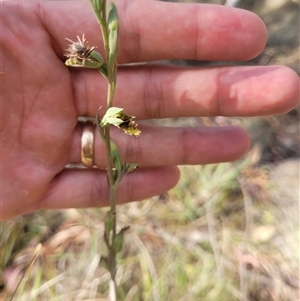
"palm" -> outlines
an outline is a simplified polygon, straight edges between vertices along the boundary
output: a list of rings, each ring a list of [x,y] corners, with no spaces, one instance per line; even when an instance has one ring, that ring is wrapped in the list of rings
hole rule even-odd
[[[16,183],[14,190],[9,192],[10,199],[22,203],[22,207],[30,206],[43,196],[48,189],[53,179],[64,167],[68,163],[72,137],[77,120],[77,115],[72,95],[71,78],[68,70],[54,52],[50,44],[51,40],[47,32],[39,29],[33,33],[29,32],[20,32],[19,36],[8,35],[3,37],[3,47],[2,51],[3,57],[2,93],[5,104],[2,109],[3,156],[3,176],[11,183]],[[8,183],[3,185],[4,190],[10,189]],[[15,54],[23,53],[20,57]],[[9,34],[8,30],[3,32]]]

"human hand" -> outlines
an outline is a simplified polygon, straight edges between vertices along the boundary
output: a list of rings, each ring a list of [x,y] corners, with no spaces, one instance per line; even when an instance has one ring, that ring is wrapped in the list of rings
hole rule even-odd
[[[40,209],[99,206],[107,205],[108,191],[106,171],[97,169],[64,169],[67,163],[80,163],[82,125],[76,121],[79,116],[94,116],[100,106],[106,106],[106,82],[97,71],[82,69],[68,69],[64,64],[67,45],[66,37],[75,40],[77,35],[84,33],[90,44],[99,46],[98,51],[103,53],[100,31],[88,2],[33,1],[11,2],[2,2],[1,69],[1,93],[2,97],[1,114],[1,169],[1,220]],[[163,66],[141,65],[137,66],[121,66],[118,73],[117,90],[114,106],[124,107],[128,114],[136,116],[137,120],[155,118],[193,116],[252,116],[284,113],[292,109],[298,101],[299,78],[292,70],[281,66],[261,67],[178,68]],[[266,42],[266,30],[261,20],[250,12],[219,6],[196,4],[175,4],[152,1],[116,1],[121,21],[121,36],[118,63],[124,64],[165,59],[232,60],[248,60],[259,54]],[[126,176],[120,185],[118,193],[119,203],[143,199],[170,189],[179,180],[178,164],[201,164],[236,160],[246,153],[249,146],[249,137],[245,130],[238,127],[202,128],[169,128],[140,125],[143,134],[137,138],[115,132],[114,136],[125,162],[137,162],[140,168]],[[97,166],[105,167],[105,153],[100,136],[96,132],[94,161]]]

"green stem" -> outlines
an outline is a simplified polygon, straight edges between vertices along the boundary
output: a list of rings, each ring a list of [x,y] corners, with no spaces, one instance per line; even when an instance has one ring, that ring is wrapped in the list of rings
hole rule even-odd
[[[113,176],[113,163],[111,147],[110,126],[109,126],[104,129],[106,154],[107,160],[107,174],[109,185],[109,198],[111,210],[112,212],[116,212],[116,189]],[[115,281],[116,269],[116,255],[112,247],[113,241],[115,240],[116,232],[116,214],[112,215],[114,226],[112,229],[112,233],[111,238],[107,243],[107,247],[109,251],[109,258],[110,256],[109,265],[109,269],[111,277],[110,286],[110,301],[116,301],[116,285]],[[109,98],[110,94],[108,91],[108,101],[107,110],[111,106],[112,102]],[[111,84],[109,81],[109,92]]]
[[[113,173],[113,164],[110,139],[110,126],[109,126],[105,128],[106,153],[107,161],[107,173],[110,191],[109,192],[110,206],[112,211],[115,211],[116,207],[115,201],[116,193],[114,184]]]
[[[107,162],[107,175],[109,187],[109,196],[111,212],[115,214],[110,215],[114,226],[105,234],[104,239],[108,249],[108,264],[111,277],[110,286],[110,301],[116,301],[116,292],[117,292],[115,280],[116,270],[116,253],[113,247],[116,235],[116,191],[117,183],[115,183],[114,174],[114,166],[112,154],[110,131],[110,125],[103,128]],[[107,77],[108,83],[107,100],[106,111],[112,107],[115,92],[116,76],[116,71],[117,65],[114,57],[110,57],[109,32],[106,13],[106,0],[91,0],[94,11],[99,24],[100,24],[107,65]],[[101,68],[104,68],[104,64],[98,71],[103,75]]]
[[[110,131],[110,126],[107,126],[105,130],[106,145],[107,159],[107,170],[108,178],[110,189],[110,202],[111,210],[114,211],[116,210],[116,186],[113,177],[113,161],[112,157]],[[107,100],[107,110],[112,106],[115,89],[115,85],[110,75],[108,79],[109,83],[108,85]],[[116,232],[113,228],[113,238]]]
[[[113,163],[111,146],[110,125],[104,129],[105,137],[107,164],[107,174],[109,185],[109,199],[112,213],[116,211],[116,188],[115,181],[113,177]],[[108,245],[109,252],[110,252],[109,256],[110,258],[109,262],[111,278],[110,287],[110,301],[116,300],[116,285],[115,281],[116,267],[116,255],[113,249]],[[103,1],[102,14],[103,18],[102,18],[100,23],[105,52],[106,57],[106,61],[108,61],[109,57],[108,27],[106,17],[106,0]],[[106,110],[112,107],[114,94],[115,90],[115,83],[112,77],[112,72],[108,71],[108,80],[107,103]],[[114,241],[116,233],[116,226],[112,228],[112,234],[110,242],[108,244],[112,243]],[[113,214],[114,224],[115,226],[116,224],[116,214]]]
[[[110,202],[111,210],[114,211],[116,207],[115,202],[116,194],[113,175],[113,161],[111,151],[110,125],[104,129],[105,140],[107,163],[107,174],[110,190]],[[97,9],[93,6],[94,10],[96,13],[96,17],[100,25],[103,41],[105,51],[106,61],[108,61],[109,57],[109,39],[108,34],[109,34],[107,22],[106,11],[106,0],[101,1],[101,8],[96,5]],[[112,72],[109,72],[108,81],[107,103],[106,110],[108,110],[112,106],[113,98],[114,94],[115,86],[114,80],[112,76]],[[101,73],[101,70],[98,71]],[[113,232],[115,233],[115,229]]]

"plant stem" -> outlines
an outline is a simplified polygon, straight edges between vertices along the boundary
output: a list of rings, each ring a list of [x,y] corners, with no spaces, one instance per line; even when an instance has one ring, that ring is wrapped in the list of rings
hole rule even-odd
[[[107,163],[107,176],[109,184],[109,196],[110,206],[111,212],[116,212],[116,189],[115,180],[113,176],[113,162],[111,146],[110,125],[104,128],[105,142],[106,153]],[[116,301],[116,292],[117,292],[115,280],[116,270],[116,254],[112,248],[112,244],[115,238],[116,234],[116,214],[112,214],[113,221],[114,227],[113,226],[110,239],[106,242],[109,252],[108,256],[109,260],[109,267],[111,278],[109,285],[109,296],[111,301]],[[106,0],[103,1],[102,14],[103,18],[102,18],[100,23],[106,58],[106,61],[108,61],[109,57],[108,27],[106,17]],[[115,86],[114,73],[109,70],[108,73],[108,82],[107,101],[106,110],[112,107],[113,99],[115,92]]]
[[[106,261],[111,277],[109,284],[109,297],[110,301],[116,301],[117,293],[117,288],[115,279],[117,268],[117,260],[116,256],[118,248],[116,237],[117,237],[116,228],[116,191],[118,183],[119,173],[116,178],[114,157],[112,151],[112,142],[110,134],[110,124],[108,124],[101,129],[100,128],[98,113],[97,114],[97,125],[105,144],[107,164],[107,176],[109,187],[109,192],[110,210],[107,214],[107,219],[105,225],[104,241],[108,250],[108,254],[104,257]],[[106,0],[91,0],[92,6],[101,29],[102,36],[105,53],[105,58],[107,70],[104,75],[108,82],[107,100],[106,107],[106,112],[112,107],[116,84],[116,74],[117,70],[116,55],[118,48],[118,37],[119,23],[117,11],[115,5],[111,4],[108,12],[109,16],[107,16],[106,9]],[[102,64],[98,70],[103,76]]]
[[[110,126],[105,128],[106,158],[107,156],[107,174],[110,190],[109,196],[110,200],[110,206],[112,211],[115,211],[116,206],[115,203],[116,191],[115,191],[113,175],[113,162],[112,158],[111,149]],[[102,14],[103,18],[101,18],[100,23],[102,35],[105,51],[106,60],[108,60],[109,56],[108,28],[106,17],[106,1],[104,0],[102,8]],[[106,109],[107,111],[112,105],[115,85],[113,83],[113,79],[109,75],[108,80],[107,104]],[[113,235],[114,236],[116,232],[114,228]]]
[[[110,187],[109,192],[110,206],[112,211],[115,211],[116,207],[115,200],[116,194],[116,190],[114,186],[113,171],[113,162],[111,152],[110,133],[110,126],[108,126],[105,130],[105,138],[106,144],[105,149],[106,147],[107,166],[107,174],[108,178],[109,186]],[[115,233],[115,228],[113,232]]]
[[[113,178],[113,161],[112,157],[110,131],[110,126],[107,126],[105,130],[106,147],[107,157],[107,172],[110,189],[110,206],[112,211],[116,211],[116,199],[116,187],[115,182]],[[111,77],[111,72],[109,72],[109,78],[108,76],[109,85],[108,83],[107,102],[107,110],[111,107],[112,107],[113,100],[115,87],[114,81]],[[113,230],[113,238],[115,234],[115,227]]]

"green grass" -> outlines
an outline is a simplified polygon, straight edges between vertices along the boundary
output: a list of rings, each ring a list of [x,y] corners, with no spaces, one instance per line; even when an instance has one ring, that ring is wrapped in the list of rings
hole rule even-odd
[[[280,218],[279,208],[268,195],[273,188],[266,168],[253,166],[250,153],[248,157],[239,162],[181,168],[182,177],[178,186],[165,195],[140,202],[119,206],[119,216],[120,226],[130,224],[131,227],[126,236],[124,249],[119,259],[117,279],[120,286],[120,300],[166,301],[171,300],[181,301],[212,300],[240,300],[248,294],[249,300],[294,300],[297,290],[289,283],[297,280],[298,253],[296,240],[292,245],[284,245],[292,242],[299,233],[299,227],[289,225],[289,230],[285,229],[286,220]],[[23,301],[54,300],[106,300],[109,274],[99,263],[100,258],[99,251],[103,252],[105,247],[101,240],[103,228],[102,218],[107,209],[94,209],[76,210],[72,209],[58,212],[40,212],[21,218],[2,223],[2,244],[4,252],[2,258],[6,283],[3,295],[8,301],[13,289],[9,289],[9,285],[16,286],[17,280],[12,281],[7,278],[8,270],[19,271],[19,280],[30,264],[36,247],[41,240],[44,246],[32,266],[29,276],[23,278],[13,300]],[[262,182],[260,198],[252,190]],[[276,298],[270,299],[275,294]]]

